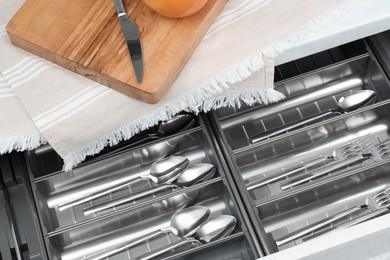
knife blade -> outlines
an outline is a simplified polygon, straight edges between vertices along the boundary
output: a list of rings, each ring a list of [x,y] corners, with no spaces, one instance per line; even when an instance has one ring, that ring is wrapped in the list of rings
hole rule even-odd
[[[131,59],[138,84],[142,82],[143,74],[143,64],[142,49],[139,32],[137,26],[133,21],[129,19],[126,13],[122,0],[114,0],[114,2],[118,16],[118,17],[127,46]]]

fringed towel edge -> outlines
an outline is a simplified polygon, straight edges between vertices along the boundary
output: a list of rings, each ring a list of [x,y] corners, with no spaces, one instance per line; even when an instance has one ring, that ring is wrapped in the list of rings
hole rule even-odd
[[[183,94],[172,101],[163,105],[159,106],[152,112],[130,123],[123,126],[115,131],[76,151],[65,157],[63,170],[67,172],[84,160],[87,156],[99,153],[107,145],[113,146],[123,140],[127,140],[139,132],[155,125],[160,121],[168,120],[177,114],[182,111],[198,113],[202,111],[205,112],[227,106],[239,106],[243,103],[250,105],[257,103],[267,104],[279,101],[285,97],[282,94],[270,88],[261,90],[248,90],[233,92],[217,96],[216,95],[227,89],[233,84],[244,80],[264,68],[263,55],[270,57],[274,57],[282,53],[290,48],[308,33],[317,31],[319,26],[331,21],[333,17],[352,10],[360,3],[366,0],[346,0],[331,8],[321,15],[312,19],[299,27],[284,40],[275,43],[259,50],[251,56],[245,58],[233,66],[228,67],[219,75],[212,79],[206,81],[193,90]]]
[[[6,136],[0,136],[0,154],[10,153],[14,150],[20,152],[20,151],[31,150],[36,148],[43,144],[47,143],[45,139],[42,135],[43,134],[24,134],[26,135]]]

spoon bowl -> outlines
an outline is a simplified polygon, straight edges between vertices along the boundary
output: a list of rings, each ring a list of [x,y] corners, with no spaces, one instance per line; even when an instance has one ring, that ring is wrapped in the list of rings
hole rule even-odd
[[[294,130],[307,124],[315,122],[326,117],[331,116],[342,114],[353,111],[362,107],[367,106],[376,102],[377,98],[376,93],[371,90],[357,90],[348,93],[341,97],[338,101],[336,109],[332,109],[312,116],[301,121],[296,123],[289,124],[273,130],[269,132],[251,137],[251,143],[255,143],[263,141],[270,138],[284,133],[288,131]]]
[[[376,94],[374,91],[370,90],[356,90],[358,91],[353,91],[341,97],[338,102],[338,111],[341,113],[351,112],[360,108],[366,106],[370,105],[376,102],[377,98]]]
[[[186,238],[192,235],[197,232],[202,225],[209,219],[210,213],[210,209],[206,207],[202,206],[192,206],[175,212],[171,217],[170,226],[157,230],[146,235],[130,243],[121,246],[115,249],[108,250],[107,252],[98,256],[88,258],[88,260],[100,260],[104,259],[128,249],[140,244],[148,240],[158,236],[164,233],[171,233],[181,237]]]
[[[231,234],[235,228],[237,221],[235,217],[230,215],[221,215],[211,218],[204,224],[200,228],[193,237],[177,241],[169,245],[155,251],[148,253],[136,258],[136,260],[146,260],[153,259],[160,255],[164,254],[188,244],[195,246],[200,246],[223,238]]]
[[[204,244],[212,242],[218,240],[227,236],[231,234],[236,227],[237,221],[235,217],[230,215],[219,215],[209,219],[206,223],[201,226],[194,236],[197,240]]]

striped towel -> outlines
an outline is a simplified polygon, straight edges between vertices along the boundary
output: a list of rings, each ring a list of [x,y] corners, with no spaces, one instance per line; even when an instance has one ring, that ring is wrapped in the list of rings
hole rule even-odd
[[[32,149],[47,141],[65,161],[64,169],[69,170],[85,159],[86,156],[96,154],[106,146],[116,144],[120,141],[129,139],[135,134],[173,116],[182,111],[199,112],[242,103],[251,104],[256,102],[268,104],[282,99],[283,95],[273,90],[274,57],[290,47],[309,30],[315,30],[316,26],[340,15],[358,1],[346,0],[229,0],[221,12],[169,91],[159,103],[154,105],[144,103],[121,94],[111,89],[62,68],[13,46],[8,39],[5,29],[6,24],[23,2],[19,0],[1,0],[0,5],[0,153],[18,150]]]

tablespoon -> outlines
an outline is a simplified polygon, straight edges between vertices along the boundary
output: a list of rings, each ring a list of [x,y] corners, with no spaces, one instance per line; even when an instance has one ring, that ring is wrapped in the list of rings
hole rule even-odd
[[[147,190],[142,192],[137,193],[114,200],[102,203],[88,208],[84,210],[84,215],[90,215],[119,205],[130,202],[157,192],[171,188],[183,188],[192,186],[207,180],[211,179],[215,173],[215,168],[212,164],[206,163],[191,164],[178,178],[175,183],[162,185]]]
[[[163,248],[143,255],[134,260],[147,260],[152,259],[160,255],[171,251],[187,244],[195,244],[198,246],[212,242],[221,239],[230,235],[235,228],[237,221],[235,217],[230,215],[218,215],[218,216],[211,218],[204,224],[200,228],[194,235],[192,238],[183,239],[175,242]]]
[[[266,133],[255,136],[250,139],[252,143],[260,142],[267,139],[297,128],[324,118],[328,116],[342,114],[356,110],[359,108],[375,103],[377,99],[376,93],[371,90],[357,90],[349,93],[341,97],[338,101],[336,109],[332,109],[315,115],[299,122],[290,124],[271,131]]]
[[[164,233],[171,233],[177,236],[182,238],[186,238],[191,236],[196,233],[205,222],[209,219],[210,213],[210,209],[206,207],[202,206],[192,206],[178,211],[171,216],[170,226],[150,233],[130,243],[121,246],[115,249],[109,250],[103,254],[95,257],[87,258],[89,260],[101,260],[126,250]]]
[[[150,180],[157,184],[170,183],[176,180],[187,168],[189,164],[189,160],[185,157],[181,156],[171,156],[159,160],[152,164],[149,174],[136,177],[126,181],[127,182],[117,184],[103,191],[100,191],[72,201],[59,205],[58,210],[62,211],[68,208],[76,206],[111,193],[115,191],[119,190],[133,183],[143,180]]]
[[[172,135],[192,128],[196,124],[196,119],[194,114],[188,114],[186,113],[177,115],[170,119],[162,122],[156,126],[153,127],[140,134],[133,137],[129,140],[125,142],[119,144],[115,146],[104,149],[98,156],[102,156],[106,157],[114,153],[117,153],[123,150],[154,140]]]

